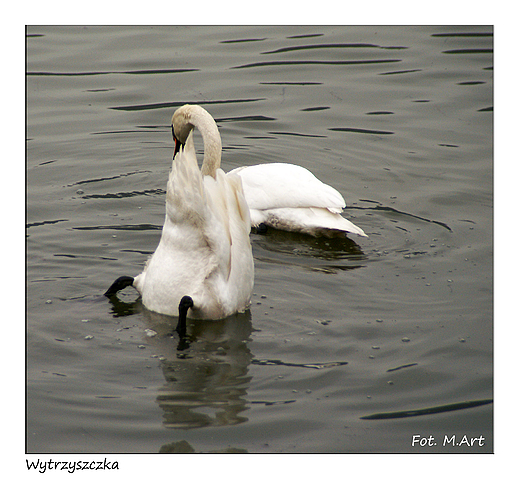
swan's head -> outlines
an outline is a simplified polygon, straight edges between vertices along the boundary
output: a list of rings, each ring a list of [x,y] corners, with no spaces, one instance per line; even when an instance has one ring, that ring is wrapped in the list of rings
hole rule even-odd
[[[174,156],[180,149],[180,147],[185,145],[190,132],[192,131],[195,125],[193,124],[192,119],[193,114],[196,110],[197,105],[189,105],[187,104],[177,109],[174,114],[171,121],[172,127],[172,133],[175,145]]]
[[[205,109],[198,105],[191,105],[187,104],[177,109],[172,118],[172,132],[175,145],[174,154],[174,158],[177,153],[186,143],[192,130],[196,127],[202,136],[204,143],[204,159],[201,171],[204,176],[208,175],[215,178],[216,169],[220,168],[222,144],[219,132],[215,121],[209,113]]]

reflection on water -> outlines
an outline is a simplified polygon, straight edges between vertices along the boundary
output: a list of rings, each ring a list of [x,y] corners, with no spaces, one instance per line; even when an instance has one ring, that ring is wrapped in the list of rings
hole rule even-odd
[[[188,321],[188,331],[189,343],[180,349],[177,335],[172,334],[173,329],[172,318],[148,312],[144,315],[150,331],[158,333],[149,338],[149,342],[154,348],[161,361],[161,367],[166,381],[159,391],[157,401],[163,412],[163,425],[168,428],[188,429],[193,428],[239,424],[249,419],[242,414],[248,409],[246,398],[248,385],[251,379],[249,372],[252,355],[248,345],[252,330],[251,313],[247,311],[218,321]]]
[[[102,297],[111,303],[111,313],[113,317],[117,318],[131,315],[136,314],[145,310],[141,303],[140,298],[136,298],[137,291],[134,293],[132,289],[128,288],[125,291],[117,293],[124,298],[122,300],[118,295],[114,295],[109,298]]]
[[[253,247],[253,254],[255,261],[260,261],[268,263],[285,264],[305,269],[327,273],[335,273],[341,270],[347,270],[362,267],[358,262],[366,258],[360,246],[353,240],[345,236],[329,238],[323,237],[315,237],[297,233],[269,229],[264,233],[260,234],[254,230],[251,239]]]
[[[160,449],[159,453],[181,453],[179,454],[193,453],[197,452],[189,442],[182,440],[163,445]],[[223,449],[213,450],[207,451],[210,453],[245,453],[249,452],[246,449],[233,447],[228,447]]]

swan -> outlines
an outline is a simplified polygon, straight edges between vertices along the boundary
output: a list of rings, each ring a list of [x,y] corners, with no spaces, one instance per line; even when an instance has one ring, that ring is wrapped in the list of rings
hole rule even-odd
[[[249,308],[254,279],[254,268],[250,239],[250,215],[244,196],[240,177],[236,174],[225,174],[220,168],[221,142],[214,119],[202,107],[180,107],[172,116],[172,130],[175,141],[174,156],[167,186],[165,220],[159,245],[147,262],[142,273],[135,277],[120,276],[104,294],[109,298],[127,286],[133,286],[141,295],[143,304],[147,309],[166,315],[179,316],[177,330],[182,337],[186,330],[186,317],[202,319],[220,319]],[[204,160],[200,171],[197,162],[193,139],[193,128],[200,130],[204,144]]]
[[[322,182],[308,170],[297,165],[285,163],[273,163],[242,167],[233,170],[228,174],[237,174],[241,177],[245,198],[250,210],[251,223],[254,228],[263,225],[277,229],[308,234],[314,236],[336,236],[340,234],[353,233],[363,237],[367,237],[363,230],[345,218],[340,214],[346,205],[344,198],[336,189]]]
[[[340,214],[346,205],[344,198],[336,189],[322,182],[308,170],[297,165],[286,163],[272,163],[240,167],[230,171],[228,175],[236,174],[241,178],[244,195],[250,212],[251,225],[256,228],[264,226],[287,231],[298,232],[316,236],[322,235],[333,236],[340,234],[352,233],[363,237],[367,236],[363,230],[345,218]],[[198,127],[204,137],[204,163],[201,173],[208,174],[206,165],[220,164],[221,152],[221,141],[219,132],[213,119],[203,108],[197,105],[185,105],[180,108],[187,112],[193,111],[207,119]],[[182,144],[182,140],[176,139],[175,141]],[[211,148],[206,148],[207,141]]]

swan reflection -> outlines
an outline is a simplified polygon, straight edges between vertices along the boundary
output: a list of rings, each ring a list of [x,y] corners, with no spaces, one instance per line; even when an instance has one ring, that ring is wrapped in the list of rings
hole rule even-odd
[[[253,249],[253,255],[256,262],[261,262],[295,266],[307,270],[328,273],[335,273],[342,270],[355,269],[361,267],[366,256],[361,247],[353,240],[347,237],[317,237],[296,233],[269,229],[266,233],[253,230],[251,237],[251,242]]]
[[[172,333],[173,329],[171,318],[147,311],[145,315],[148,327],[158,334],[147,339],[161,359],[161,367],[166,381],[160,389],[156,400],[163,411],[163,425],[168,428],[188,429],[193,428],[238,424],[248,420],[244,413],[248,408],[246,398],[248,385],[251,379],[249,368],[252,357],[248,344],[252,330],[251,312],[247,311],[218,321],[202,321],[192,320],[188,322],[188,340],[183,347],[179,347],[179,337]]]

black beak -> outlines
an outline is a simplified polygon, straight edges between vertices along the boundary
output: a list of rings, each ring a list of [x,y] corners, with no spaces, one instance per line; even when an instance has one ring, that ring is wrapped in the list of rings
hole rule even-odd
[[[180,151],[181,143],[177,138],[175,135],[173,125],[172,123],[172,135],[174,142],[174,149],[173,158],[175,158],[175,155]]]

